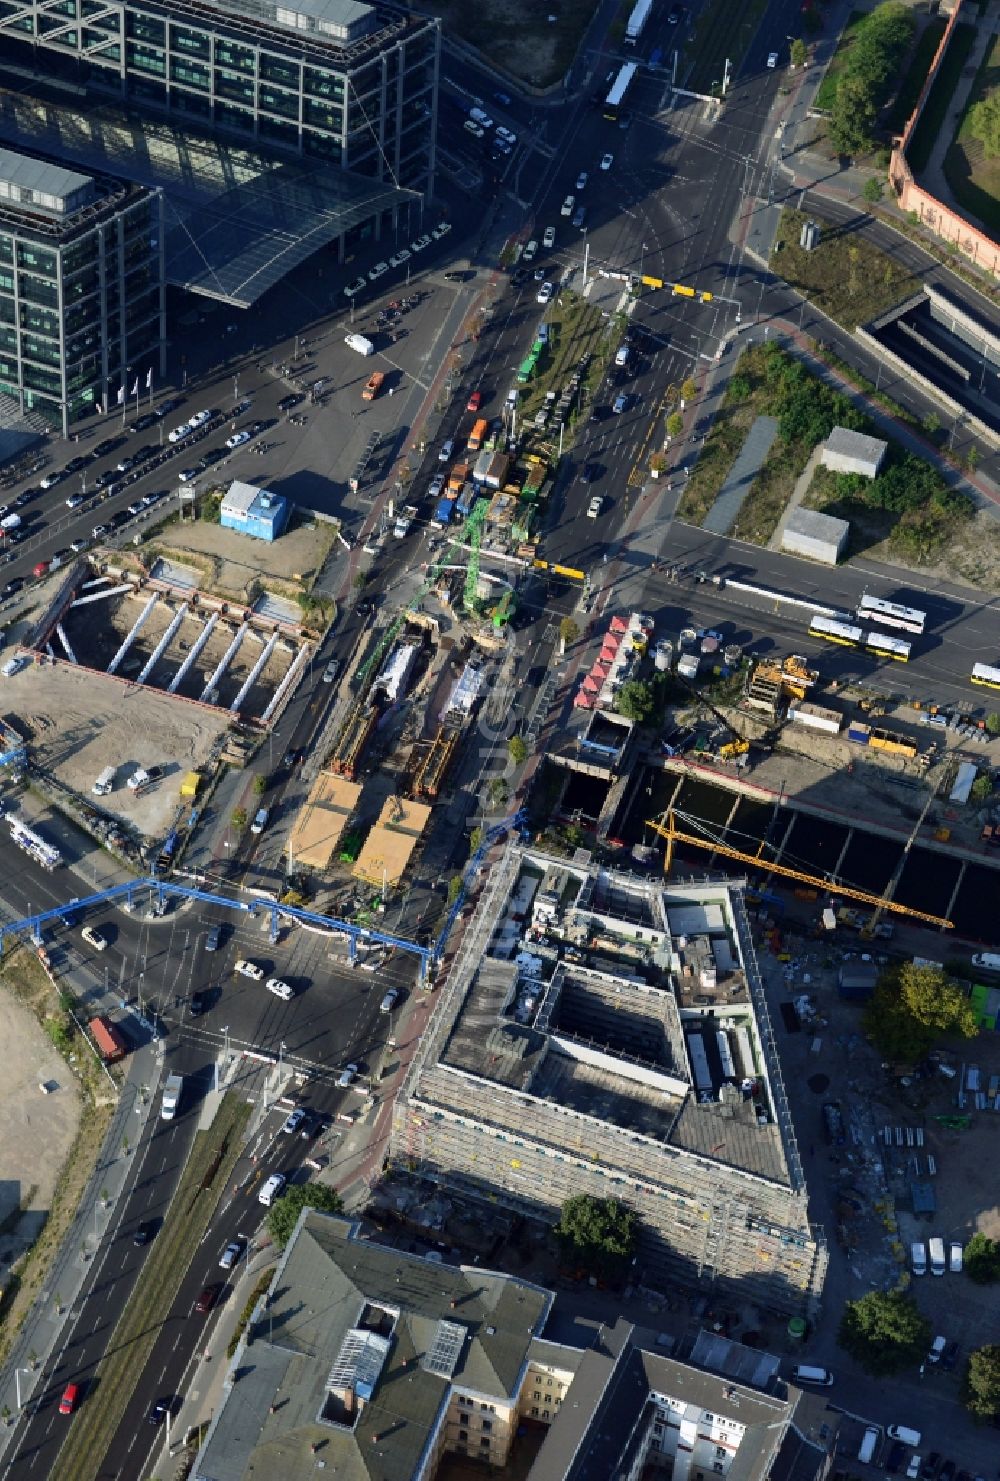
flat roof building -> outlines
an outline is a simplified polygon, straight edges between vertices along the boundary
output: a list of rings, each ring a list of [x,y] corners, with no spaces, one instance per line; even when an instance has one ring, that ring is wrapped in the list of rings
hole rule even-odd
[[[850,533],[849,521],[814,510],[798,507],[789,513],[781,535],[781,546],[782,550],[833,566],[837,564],[847,547]]]
[[[834,426],[821,450],[821,462],[824,467],[840,473],[855,473],[872,479],[877,476],[887,450],[887,443],[883,440],[840,426]]]
[[[5,64],[17,68],[19,88],[32,73],[53,90],[63,81],[103,109],[91,126],[99,149],[110,122],[109,105],[128,110],[127,135],[136,130],[136,113],[148,115],[151,149],[131,152],[137,174],[148,172],[151,158],[162,155],[165,163],[188,154],[187,146],[157,139],[165,121],[231,140],[217,183],[190,164],[166,190],[171,202],[171,281],[246,307],[304,257],[331,242],[341,263],[358,244],[396,228],[413,235],[421,229],[418,211],[433,193],[441,25],[438,18],[362,0],[124,0],[87,25],[53,26],[48,0],[2,0]],[[66,150],[86,148],[88,143],[67,130]],[[256,159],[265,155],[272,161],[270,173]],[[310,160],[310,169],[296,169],[296,160]]]
[[[163,371],[165,350],[163,231],[163,205],[158,193],[103,174],[79,172],[40,156],[0,148],[0,390],[17,401],[23,416],[33,414],[65,437],[74,425],[98,409],[125,403]]]
[[[559,860],[512,843],[483,882],[476,911],[463,930],[442,1001],[417,1052],[395,1106],[391,1143],[394,1163],[464,1193],[551,1221],[567,1196],[583,1192],[627,1201],[641,1218],[636,1283],[659,1287],[674,1281],[718,1285],[791,1314],[816,1309],[828,1258],[823,1233],[809,1222],[807,1193],[739,881],[676,884],[644,881],[585,862]]]
[[[271,543],[280,536],[287,522],[290,507],[284,497],[267,490],[235,480],[223,497],[220,512],[222,526]]]

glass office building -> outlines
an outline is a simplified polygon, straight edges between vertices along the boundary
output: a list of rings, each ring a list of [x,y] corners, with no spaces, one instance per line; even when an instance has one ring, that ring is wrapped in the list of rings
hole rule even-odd
[[[110,0],[0,0],[6,59],[56,83],[61,79],[85,89],[88,103],[109,100],[186,119],[281,152],[316,158],[356,174],[429,196],[433,180],[440,28],[437,18],[349,0]]]
[[[0,148],[0,389],[18,401],[23,413],[35,412],[64,436],[101,404],[115,404],[121,386],[127,397],[135,382],[164,372],[165,337],[162,197],[158,193],[125,181],[68,169],[40,158]]]

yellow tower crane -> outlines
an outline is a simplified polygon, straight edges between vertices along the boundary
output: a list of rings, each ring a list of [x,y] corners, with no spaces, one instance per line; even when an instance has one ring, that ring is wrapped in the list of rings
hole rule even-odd
[[[658,819],[647,820],[647,826],[666,840],[665,872],[669,873],[672,864],[675,844],[680,843],[708,850],[751,867],[818,888],[831,891],[836,894],[871,906],[878,912],[889,911],[944,929],[953,929],[952,921],[901,904],[890,898],[851,887],[846,887],[816,875],[768,860],[758,855],[721,843],[714,839],[683,832],[677,827],[674,810],[670,810]]]

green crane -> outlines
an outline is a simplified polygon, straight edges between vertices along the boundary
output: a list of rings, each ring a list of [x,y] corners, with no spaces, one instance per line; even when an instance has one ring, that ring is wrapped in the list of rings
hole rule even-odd
[[[480,562],[480,551],[484,524],[489,507],[489,500],[479,498],[474,505],[467,519],[464,530],[465,540],[469,547],[469,555],[463,600],[464,610],[474,613],[478,610],[476,593],[478,582]]]

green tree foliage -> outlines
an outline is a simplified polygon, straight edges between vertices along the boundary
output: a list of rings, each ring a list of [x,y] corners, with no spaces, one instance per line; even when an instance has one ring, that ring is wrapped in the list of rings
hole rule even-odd
[[[634,1212],[618,1200],[611,1198],[602,1199],[582,1194],[567,1199],[562,1206],[560,1219],[554,1230],[566,1262],[581,1266],[590,1273],[613,1276],[622,1272],[634,1255],[638,1234],[638,1220]]]
[[[872,176],[867,179],[863,188],[863,196],[866,201],[873,204],[876,203],[882,199],[884,189],[882,181],[876,176]]]
[[[805,42],[801,38],[797,38],[792,41],[790,49],[790,58],[791,64],[795,67],[800,67],[806,64],[808,57],[808,49]]]
[[[888,0],[868,15],[858,27],[846,57],[830,119],[830,133],[835,146],[844,153],[859,153],[871,147],[878,111],[893,85],[912,37],[914,20],[909,7],[897,0]]]
[[[238,806],[231,815],[231,824],[234,829],[241,830],[247,826],[248,820],[248,815],[246,809]]]
[[[993,781],[991,775],[987,773],[981,773],[972,784],[970,796],[974,803],[981,805],[988,801],[993,793]]]
[[[653,695],[649,685],[639,680],[631,680],[622,685],[617,697],[617,709],[621,715],[639,724],[643,723],[649,718],[653,708]]]
[[[1000,1280],[1000,1242],[978,1232],[968,1242],[964,1251],[963,1266],[965,1272],[974,1283],[987,1284]]]
[[[667,435],[672,438],[678,437],[683,433],[684,425],[683,416],[678,412],[673,412],[667,417],[665,425]]]
[[[805,442],[812,445],[824,440],[836,424],[860,431],[867,427],[867,421],[846,396],[834,391],[810,374],[802,364],[783,353],[776,347],[766,355],[765,375],[774,396],[779,423],[780,436],[785,443]]]
[[[937,1041],[950,1035],[972,1038],[978,1032],[974,1012],[964,991],[939,968],[905,963],[886,972],[880,980],[865,1014],[864,1026],[879,1051],[890,1059],[912,1064],[919,1061]]]
[[[995,712],[990,712],[985,718],[985,729],[992,735],[1000,734],[1000,716]]]
[[[566,616],[560,621],[559,628],[559,632],[560,638],[564,646],[570,646],[580,637],[580,627],[572,617]]]
[[[462,875],[454,875],[449,881],[447,898],[449,904],[453,904],[456,900],[461,891],[462,885]]]
[[[987,156],[993,157],[1000,154],[1000,88],[994,88],[989,91],[985,97],[970,109],[968,117],[968,126],[971,133],[983,146]]]
[[[268,784],[268,780],[266,776],[259,774],[254,777],[253,787],[255,794],[259,797],[263,796],[267,790]]]
[[[750,397],[752,388],[749,378],[745,375],[738,373],[732,376],[729,386],[729,395],[733,400],[744,401]]]
[[[987,1345],[972,1352],[969,1360],[964,1392],[965,1405],[973,1414],[982,1419],[992,1419],[1000,1414],[1000,1345]]]
[[[266,1224],[269,1235],[279,1249],[283,1249],[291,1236],[303,1208],[311,1207],[322,1213],[334,1214],[341,1212],[343,1205],[340,1196],[335,1190],[320,1183],[290,1184],[282,1196],[275,1201],[267,1216]]]
[[[838,1343],[872,1375],[888,1375],[919,1362],[926,1352],[931,1339],[931,1327],[910,1298],[901,1292],[874,1291],[846,1304],[838,1334]]]
[[[528,748],[526,743],[520,735],[515,734],[508,739],[508,754],[512,763],[517,766],[523,764],[528,755]]]

